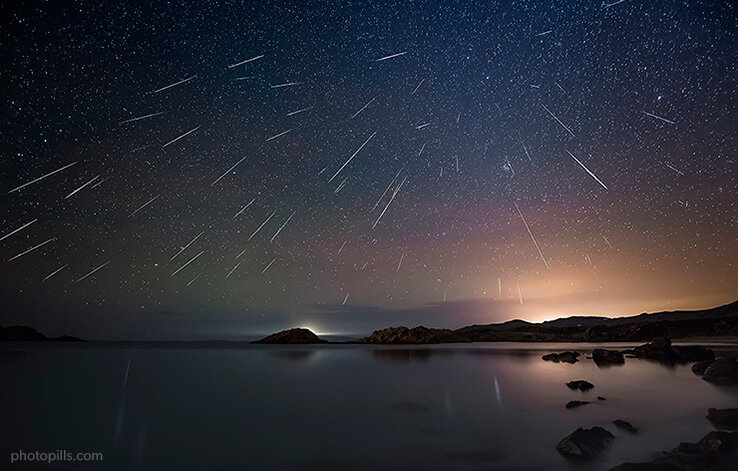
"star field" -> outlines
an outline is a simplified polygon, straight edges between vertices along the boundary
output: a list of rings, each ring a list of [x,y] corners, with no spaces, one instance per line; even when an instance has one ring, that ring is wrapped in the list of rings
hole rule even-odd
[[[2,34],[2,185],[0,238],[35,220],[0,242],[1,324],[21,323],[92,336],[176,336],[175,330],[201,336],[318,323],[325,332],[416,322],[450,327],[522,317],[533,321],[573,314],[628,315],[651,309],[704,307],[736,299],[736,222],[736,11],[733,3],[717,1],[624,1],[613,5],[575,2],[156,2],[148,7],[131,2],[24,2],[4,8]],[[17,190],[13,189],[69,165],[64,169]],[[8,260],[48,240],[46,244],[15,259]]]

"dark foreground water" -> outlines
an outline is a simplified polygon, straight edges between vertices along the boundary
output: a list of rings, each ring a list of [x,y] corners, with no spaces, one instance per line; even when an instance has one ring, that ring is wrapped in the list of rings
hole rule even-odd
[[[709,407],[738,407],[738,388],[712,386],[692,374],[688,366],[669,367],[630,358],[624,367],[601,368],[586,359],[573,365],[542,362],[541,353],[571,349],[586,351],[592,344],[510,344],[439,345],[430,347],[350,346],[253,346],[234,348],[214,348],[193,345],[15,344],[0,345],[0,469],[235,470],[604,470],[623,461],[645,460],[655,452],[672,448],[682,441],[695,441],[713,428],[704,417]],[[577,427],[604,426],[617,436],[610,449],[594,462],[570,463],[555,451],[558,441]],[[63,464],[18,463],[8,466],[12,451],[103,452],[104,462]],[[596,385],[588,394],[567,389],[566,381],[585,378]],[[619,430],[610,423],[619,417],[642,429],[635,436]],[[564,404],[573,398],[595,401],[579,409],[565,410]]]

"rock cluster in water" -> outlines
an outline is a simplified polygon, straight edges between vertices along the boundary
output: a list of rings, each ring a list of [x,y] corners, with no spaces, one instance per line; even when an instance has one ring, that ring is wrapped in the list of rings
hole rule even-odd
[[[596,426],[589,429],[579,428],[569,435],[563,438],[557,446],[557,450],[566,456],[576,458],[590,458],[595,456],[606,448],[615,437],[607,430],[601,427]]]
[[[572,363],[576,363],[581,353],[574,351],[565,351],[558,353],[551,353],[543,355],[542,358],[545,361],[551,361],[557,363],[561,362]]]

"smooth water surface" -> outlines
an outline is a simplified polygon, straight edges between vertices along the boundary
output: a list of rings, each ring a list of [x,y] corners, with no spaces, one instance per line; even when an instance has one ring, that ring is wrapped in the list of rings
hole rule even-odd
[[[713,428],[705,418],[708,407],[738,407],[738,388],[710,385],[691,373],[689,365],[672,367],[630,358],[623,367],[599,368],[587,358],[575,364],[543,362],[542,353],[572,349],[586,353],[593,345],[575,344],[474,344],[413,347],[352,345],[215,347],[204,344],[157,345],[135,344],[23,344],[0,345],[2,463],[8,463],[10,452],[19,450],[104,452],[103,463],[13,464],[12,469],[282,470],[605,470],[619,462],[644,460],[683,441],[695,441]],[[572,464],[556,452],[557,441],[577,428],[602,425],[617,436],[610,449],[595,461]],[[565,382],[581,378],[596,384],[591,392],[570,391]],[[625,419],[641,429],[633,436],[612,426],[613,419]],[[590,400],[591,404],[569,411],[563,406],[572,399]]]

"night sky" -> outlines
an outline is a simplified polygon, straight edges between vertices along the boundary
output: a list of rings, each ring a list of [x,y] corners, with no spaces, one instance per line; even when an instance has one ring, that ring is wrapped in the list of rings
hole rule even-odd
[[[161,2],[114,5],[109,2],[13,2],[2,7],[1,70],[0,324],[30,324],[51,335],[65,333],[93,338],[235,338],[305,325],[321,333],[354,333],[398,324],[446,327],[519,318],[535,321],[570,315],[628,315],[654,310],[709,307],[734,300],[738,291],[736,271],[737,27],[738,12],[733,1],[623,1],[609,6],[595,2]],[[62,169],[21,189],[15,188]]]

